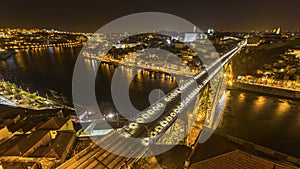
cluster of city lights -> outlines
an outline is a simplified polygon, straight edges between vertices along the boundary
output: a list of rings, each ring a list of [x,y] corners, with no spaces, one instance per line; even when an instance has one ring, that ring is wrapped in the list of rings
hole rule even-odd
[[[247,44],[247,41],[242,42],[235,48],[221,57],[216,61],[208,68],[203,70],[195,76],[191,78],[183,85],[175,89],[167,95],[152,105],[147,109],[143,112],[138,115],[129,125],[123,127],[121,134],[126,137],[130,137],[139,130],[140,126],[144,126],[141,124],[152,122],[148,120],[158,113],[166,106],[168,102],[174,101],[179,95],[189,88],[191,89],[191,84],[192,84],[201,78],[203,78],[201,83],[195,88],[182,100],[180,102],[172,111],[164,117],[161,117],[161,119],[157,125],[153,127],[147,125],[146,127],[149,133],[148,137],[142,139],[142,144],[149,145],[150,141],[157,138],[161,135],[162,132],[167,130],[168,128],[173,122],[183,111],[196,97],[198,94],[206,85],[210,80],[213,77],[218,73],[231,57],[236,54],[239,50]],[[204,76],[211,70],[213,70],[208,77]]]
[[[126,126],[122,128],[126,130],[123,130],[122,135],[126,137],[129,137],[133,135],[138,129],[140,124],[145,123],[145,121],[149,119],[154,115],[161,111],[161,110],[167,103],[168,102],[172,101],[181,93],[189,87],[195,82],[194,78],[190,78],[186,83],[179,88],[175,89],[162,99],[157,101],[154,105],[149,108],[142,113],[138,115],[134,122],[132,122],[127,126]],[[159,123],[159,125],[155,126],[151,132],[150,130],[150,138],[148,137],[144,138],[142,142],[144,145],[148,145],[150,140],[156,138],[161,132],[166,130],[168,127],[176,118],[191,102],[197,95],[204,85],[200,84],[179,104],[164,118]]]

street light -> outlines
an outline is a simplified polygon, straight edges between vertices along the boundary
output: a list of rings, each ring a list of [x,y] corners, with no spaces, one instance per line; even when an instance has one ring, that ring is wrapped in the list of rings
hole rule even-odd
[[[113,118],[114,116],[114,114],[110,113],[112,114],[108,114],[107,117],[109,118]]]

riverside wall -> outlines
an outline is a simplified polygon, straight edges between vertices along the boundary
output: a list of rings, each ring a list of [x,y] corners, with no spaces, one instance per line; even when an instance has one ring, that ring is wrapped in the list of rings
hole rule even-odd
[[[282,97],[286,97],[294,99],[300,99],[300,91],[298,91],[290,89],[285,89],[276,87],[260,85],[258,84],[247,83],[239,82],[234,82],[232,88],[235,89],[240,89],[257,92],[267,94],[274,95]]]

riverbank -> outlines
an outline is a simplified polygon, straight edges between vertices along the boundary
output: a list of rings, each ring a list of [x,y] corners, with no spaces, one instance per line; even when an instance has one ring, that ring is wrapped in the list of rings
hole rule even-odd
[[[55,109],[59,109],[64,108],[72,110],[74,110],[73,108],[60,104],[49,99],[38,95],[38,93],[31,93],[22,89],[22,88],[17,87],[16,85],[6,81],[0,81],[0,94],[1,96],[0,100],[0,104],[9,105],[11,106],[24,108],[36,110]]]
[[[263,84],[248,83],[236,81],[237,82],[234,82],[231,88],[234,89],[239,89],[251,91],[257,92],[265,94],[273,95],[281,97],[285,97],[293,99],[300,99],[300,91],[296,90],[289,89],[278,87],[262,85]]]

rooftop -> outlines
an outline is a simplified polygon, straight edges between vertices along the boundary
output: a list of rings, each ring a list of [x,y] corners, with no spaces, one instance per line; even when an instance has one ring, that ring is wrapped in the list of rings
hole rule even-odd
[[[31,134],[17,135],[0,145],[1,150],[0,153],[1,156],[19,156],[24,154],[34,146],[35,146],[35,144],[41,140],[47,135],[49,131],[36,131]]]
[[[70,118],[68,117],[64,118],[66,117],[53,117],[51,118],[46,122],[39,127],[38,129],[43,130],[57,130],[61,128]]]
[[[5,106],[1,105],[0,108],[1,112],[0,117],[0,119],[13,119],[22,112],[24,112],[24,109],[20,108],[16,108],[8,106]]]
[[[44,157],[55,158],[60,159],[63,155],[67,149],[68,144],[69,145],[72,140],[72,138],[75,138],[75,131],[58,131],[57,134],[56,138],[47,144],[45,145],[43,145],[38,148],[32,153],[27,156],[34,157]]]
[[[271,161],[269,161],[264,159],[247,153],[239,150],[235,150],[224,154],[201,161],[190,166],[192,167],[189,168],[194,169],[200,168],[203,169],[221,168],[232,169],[247,169],[251,168],[260,169],[290,169],[294,167],[285,166]]]

